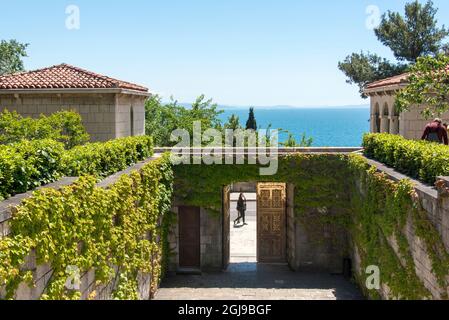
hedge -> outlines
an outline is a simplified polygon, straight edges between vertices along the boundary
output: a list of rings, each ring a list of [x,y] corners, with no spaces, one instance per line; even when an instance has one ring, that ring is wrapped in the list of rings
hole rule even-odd
[[[89,141],[89,137],[82,123],[82,118],[78,113],[70,111],[63,111],[57,112],[49,116],[42,115],[37,119],[22,116],[16,112],[11,112],[4,110],[0,115],[0,144],[7,144],[16,143],[25,140],[35,140],[52,139],[64,143],[65,147],[69,149],[75,146],[84,144]]]
[[[9,145],[0,145],[0,200],[16,194],[25,192],[54,181],[63,176],[80,176],[88,174],[98,177],[105,177],[125,169],[135,163],[153,155],[152,138],[144,136],[117,139],[103,143],[92,143],[76,147],[70,150],[65,150],[62,143],[51,140],[24,141]]]
[[[64,154],[63,163],[65,175],[70,176],[93,175],[99,177],[106,177],[122,170],[137,162],[153,155],[153,141],[151,137],[147,136],[139,136],[137,137],[130,137],[117,139],[102,143],[89,143],[85,145],[76,147],[68,151]]]
[[[435,183],[437,176],[449,176],[449,147],[444,145],[425,141],[421,141],[409,140],[397,135],[383,134],[365,134],[363,141],[366,156],[384,163],[409,176],[430,184]]]
[[[51,183],[60,177],[62,172],[61,162],[64,151],[63,144],[52,140],[39,140],[35,141],[24,141],[16,144],[8,145],[0,145],[0,200],[16,194],[25,192],[45,184]]]

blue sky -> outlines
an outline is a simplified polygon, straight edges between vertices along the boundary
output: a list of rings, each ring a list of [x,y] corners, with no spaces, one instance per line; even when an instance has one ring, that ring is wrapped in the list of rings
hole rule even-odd
[[[180,101],[189,102],[202,93],[222,104],[248,106],[286,105],[303,106],[365,104],[358,94],[357,87],[345,84],[345,78],[337,68],[337,63],[350,53],[361,50],[372,51],[392,59],[392,53],[378,42],[372,30],[366,27],[368,5],[375,5],[383,12],[390,9],[403,11],[404,0],[317,0],[313,1],[291,0],[127,0],[75,0],[71,1],[55,0],[36,1],[22,0],[0,0],[1,13],[0,26],[0,39],[16,39],[30,44],[29,57],[25,61],[26,68],[30,70],[64,62],[111,76],[145,85],[166,97],[172,95]],[[80,8],[80,30],[66,29],[66,8],[70,4]],[[440,24],[449,20],[449,0],[434,0],[439,10],[438,17]]]

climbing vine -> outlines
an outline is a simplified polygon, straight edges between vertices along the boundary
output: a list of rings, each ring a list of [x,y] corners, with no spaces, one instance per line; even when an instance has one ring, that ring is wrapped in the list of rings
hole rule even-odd
[[[206,208],[212,214],[219,214],[222,203],[221,194],[223,186],[238,182],[283,182],[295,184],[295,211],[297,219],[302,221],[309,234],[316,241],[322,240],[321,227],[328,225],[339,226],[349,231],[353,245],[360,255],[362,272],[371,265],[380,266],[382,283],[389,288],[389,298],[416,299],[431,298],[430,293],[416,273],[415,264],[405,230],[409,218],[416,228],[416,235],[424,241],[428,254],[432,261],[433,273],[437,276],[441,288],[447,287],[446,278],[449,273],[449,260],[441,238],[421,207],[414,200],[414,187],[409,180],[395,182],[368,165],[366,159],[359,155],[340,156],[336,155],[292,155],[280,158],[277,175],[266,177],[260,177],[258,165],[175,166],[175,195],[182,203]],[[374,299],[382,298],[379,291],[364,289],[367,276],[358,273],[354,276],[367,296]]]
[[[382,283],[389,288],[388,297],[398,299],[421,299],[432,298],[431,294],[416,273],[416,268],[407,237],[406,230],[408,221],[414,224],[416,236],[423,240],[426,246],[427,252],[433,263],[432,270],[439,280],[439,284],[442,289],[447,287],[446,277],[449,273],[449,260],[441,238],[436,229],[429,220],[416,197],[415,190],[412,184],[409,180],[394,182],[368,164],[362,156],[348,156],[348,163],[354,181],[362,181],[352,189],[351,203],[353,223],[350,232],[360,257],[362,274],[369,265],[380,266]],[[365,290],[366,295],[372,298],[380,298],[379,293],[371,290]],[[363,289],[367,277],[358,274],[358,281]],[[441,297],[446,298],[443,292]]]
[[[124,175],[108,189],[96,187],[97,178],[89,176],[80,178],[76,183],[60,190],[46,189],[37,192],[16,209],[11,222],[12,236],[0,240],[0,285],[6,287],[6,298],[13,298],[19,283],[25,282],[33,286],[33,273],[22,268],[30,252],[34,252],[38,264],[50,263],[52,270],[52,276],[41,299],[79,299],[81,295],[80,291],[67,289],[66,282],[70,275],[68,267],[75,266],[83,274],[91,270],[95,271],[96,285],[107,285],[114,281],[118,282],[112,296],[117,299],[138,299],[138,279],[139,274],[152,274],[152,284],[158,283],[162,272],[162,221],[171,208],[171,201],[173,173],[167,156],[143,166],[139,172],[135,171],[128,175]],[[91,298],[96,297],[93,291]]]

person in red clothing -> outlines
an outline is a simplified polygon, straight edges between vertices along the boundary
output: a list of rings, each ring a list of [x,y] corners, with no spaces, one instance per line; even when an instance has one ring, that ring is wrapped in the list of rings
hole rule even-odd
[[[442,120],[438,118],[436,118],[433,122],[428,124],[425,129],[424,133],[422,137],[422,140],[426,140],[432,142],[440,143],[444,143],[445,145],[449,145],[448,134],[446,129],[442,124]]]

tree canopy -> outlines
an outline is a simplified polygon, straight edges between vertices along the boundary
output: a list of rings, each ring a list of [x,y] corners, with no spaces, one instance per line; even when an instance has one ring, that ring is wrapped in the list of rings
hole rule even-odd
[[[372,82],[400,74],[406,70],[407,66],[403,64],[395,64],[375,54],[360,52],[362,53],[354,53],[346,58],[344,61],[339,63],[339,69],[345,73],[348,78],[346,82],[350,84],[357,84],[359,87],[359,91],[362,97],[366,97],[363,92],[366,85]]]
[[[223,112],[216,109],[217,105],[210,100],[206,100],[205,95],[200,95],[190,108],[186,108],[173,99],[168,103],[164,104],[160,96],[154,96],[149,99],[146,104],[146,134],[153,136],[155,145],[162,147],[168,147],[173,146],[175,142],[170,141],[172,132],[177,129],[186,129],[193,137],[193,122],[200,121],[202,125],[202,131],[212,128],[221,128],[221,122],[218,116]]]
[[[449,35],[449,31],[443,26],[438,28],[436,16],[438,9],[434,8],[432,0],[423,5],[417,1],[405,4],[405,16],[401,16],[399,13],[389,11],[383,15],[380,25],[375,31],[376,36],[381,42],[392,50],[396,58],[400,61],[407,61],[411,63],[415,63],[419,57],[427,55],[435,55],[439,53],[443,45],[442,41]]]
[[[406,72],[409,66],[415,63],[419,57],[426,56],[435,56],[441,52],[449,49],[448,45],[442,42],[449,35],[449,31],[444,26],[438,27],[438,22],[436,16],[438,9],[434,7],[433,2],[429,0],[424,5],[417,1],[408,2],[405,6],[405,11],[404,16],[397,12],[393,12],[389,11],[383,14],[380,24],[374,31],[379,41],[383,44],[391,49],[397,61],[391,62],[373,53],[354,53],[346,57],[344,61],[339,63],[338,67],[348,78],[347,83],[358,85],[361,96],[367,98],[363,93],[364,88],[367,84],[384,78],[394,76]]]
[[[246,123],[246,129],[249,130],[257,130],[257,122],[255,118],[254,109],[255,108],[250,108],[249,115],[249,117]]]
[[[29,44],[24,44],[20,43],[15,40],[5,41],[3,39],[0,43],[0,75],[8,74],[23,71],[24,67],[22,58],[27,57],[26,50]]]
[[[395,105],[398,111],[403,111],[407,110],[414,105],[426,105],[422,113],[424,117],[428,119],[433,117],[440,116],[444,113],[449,110],[449,56],[441,54],[436,57],[420,57],[415,65],[411,67],[410,74],[408,81],[408,86],[401,90],[397,95]]]

